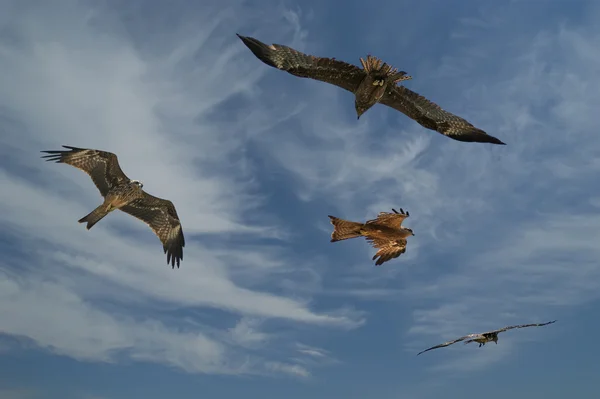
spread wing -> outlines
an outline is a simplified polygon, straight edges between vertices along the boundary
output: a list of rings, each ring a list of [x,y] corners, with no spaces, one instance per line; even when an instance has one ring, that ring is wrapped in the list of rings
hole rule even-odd
[[[143,196],[134,200],[128,204],[119,209],[145,222],[153,231],[158,237],[163,244],[164,253],[167,253],[167,264],[171,263],[173,269],[176,262],[178,269],[183,258],[183,249],[185,242],[181,225],[175,207],[171,201],[152,196],[144,191]]]
[[[509,326],[496,330],[485,333],[483,334],[498,333],[503,332],[509,330],[518,328],[535,327],[543,326],[554,323],[558,320],[553,320],[555,321],[551,321],[544,323],[538,323],[519,325]]]
[[[504,145],[505,143],[494,137],[489,135],[484,131],[475,127],[470,123],[464,119],[449,112],[444,110],[436,104],[403,86],[397,86],[385,93],[380,102],[403,113],[424,127],[438,132],[457,141],[489,143]]]
[[[448,346],[462,341],[466,339],[471,339],[476,338],[481,336],[481,334],[471,334],[464,336],[457,339],[440,344],[429,348],[418,353],[417,356],[423,353],[431,350]]]
[[[287,46],[275,44],[268,45],[256,39],[250,37],[246,37],[236,34],[253,53],[256,57],[269,66],[282,70],[299,77],[309,78],[332,84],[354,93],[366,75],[362,69],[354,65],[350,64],[330,58],[324,58],[308,55],[293,49]]]
[[[383,237],[371,236],[367,236],[366,239],[373,247],[378,249],[378,250],[371,260],[377,259],[375,265],[378,266],[390,260],[398,257],[406,251],[407,239],[398,239]]]
[[[369,220],[365,223],[371,224],[375,224],[382,225],[395,229],[399,229],[402,223],[405,218],[409,217],[409,213],[400,208],[400,212],[398,212],[392,208],[393,213],[389,212],[380,212],[376,219]]]
[[[40,151],[49,154],[41,157],[49,161],[54,161],[58,163],[65,163],[84,171],[89,175],[100,192],[102,196],[106,196],[110,189],[123,183],[129,182],[129,178],[124,174],[119,165],[117,157],[114,153],[91,149],[86,149],[62,145],[71,151],[60,150],[56,151]]]

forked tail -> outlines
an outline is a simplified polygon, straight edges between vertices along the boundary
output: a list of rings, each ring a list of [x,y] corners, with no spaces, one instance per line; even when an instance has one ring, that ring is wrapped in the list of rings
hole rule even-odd
[[[104,204],[102,204],[95,209],[87,215],[79,220],[77,221],[80,223],[87,223],[86,229],[90,229],[103,218],[108,214],[105,208],[106,208]]]
[[[329,215],[331,222],[334,227],[334,230],[331,235],[331,242],[334,242],[347,239],[359,237],[361,236],[361,230],[364,224],[345,220]]]

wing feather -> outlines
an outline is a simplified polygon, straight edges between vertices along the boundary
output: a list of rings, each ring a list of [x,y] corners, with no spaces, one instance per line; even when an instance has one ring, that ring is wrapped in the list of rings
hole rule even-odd
[[[49,154],[41,157],[49,161],[54,161],[57,163],[65,163],[75,167],[83,171],[89,175],[100,192],[102,196],[106,196],[110,189],[114,187],[129,181],[129,178],[124,174],[119,165],[117,157],[114,153],[92,149],[86,149],[62,145],[70,151],[59,150],[55,151],[40,151]]]
[[[424,127],[438,132],[457,141],[490,143],[503,145],[506,144],[482,130],[477,128],[464,119],[445,110],[433,102],[403,86],[396,85],[392,90],[386,92],[379,102],[401,112],[417,122]]]
[[[366,239],[374,248],[378,249],[378,250],[371,260],[377,260],[375,264],[377,266],[379,266],[386,262],[390,260],[398,257],[406,251],[407,239],[398,239],[382,237],[367,236]]]
[[[503,328],[485,333],[484,334],[498,333],[513,329],[531,327],[536,327],[543,326],[554,323],[558,320],[554,320],[549,322],[541,323],[537,323],[518,325],[508,326]]]
[[[171,201],[152,196],[144,191],[144,195],[119,209],[145,222],[153,231],[162,242],[164,251],[167,255],[167,264],[171,263],[172,267],[180,267],[180,263],[183,258],[183,249],[185,242],[181,224],[175,208]]]
[[[431,350],[448,346],[462,341],[466,339],[470,339],[479,337],[482,335],[480,334],[471,334],[464,336],[451,341],[446,342],[429,348],[418,353],[417,356],[423,353]]]
[[[269,66],[282,70],[299,77],[308,78],[332,84],[354,93],[366,75],[362,69],[354,65],[341,61],[330,58],[317,57],[303,53],[287,46],[276,44],[268,45],[258,40],[251,37],[247,37],[236,34],[256,57]]]
[[[380,212],[376,219],[369,220],[365,223],[371,224],[375,224],[382,225],[395,229],[399,229],[401,227],[403,220],[410,216],[401,209],[400,213],[396,212],[392,213],[393,212]]]

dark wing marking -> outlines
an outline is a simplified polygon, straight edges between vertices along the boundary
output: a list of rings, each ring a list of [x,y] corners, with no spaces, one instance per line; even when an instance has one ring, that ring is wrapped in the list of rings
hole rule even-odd
[[[250,37],[246,37],[236,34],[253,53],[256,57],[269,66],[282,70],[299,77],[308,78],[317,80],[332,84],[354,93],[366,75],[362,69],[354,65],[350,64],[330,58],[325,58],[317,57],[305,54],[287,46],[275,44],[268,45],[256,39]]]
[[[553,320],[555,321],[551,321],[544,323],[538,323],[519,325],[509,326],[496,330],[484,333],[482,335],[498,333],[513,329],[519,328],[534,327],[544,326],[550,324],[554,323],[558,320]]]
[[[396,86],[385,93],[380,102],[403,113],[424,127],[438,132],[458,141],[489,143],[504,145],[506,144],[494,137],[489,135],[484,131],[475,127],[466,120],[443,109],[434,103],[422,96],[402,86]]]
[[[173,269],[176,262],[178,269],[183,258],[183,249],[185,242],[181,225],[175,207],[171,201],[152,196],[144,191],[143,196],[134,200],[128,204],[119,209],[145,222],[154,232],[163,244],[164,253],[167,253],[167,264],[171,263]]]
[[[393,213],[389,212],[380,212],[376,219],[369,220],[365,223],[371,224],[375,224],[382,225],[395,229],[399,229],[403,221],[406,217],[409,217],[409,213],[400,208],[400,212],[398,212],[394,209],[391,210],[395,211]]]
[[[119,165],[117,157],[114,153],[91,149],[86,149],[62,145],[66,148],[71,150],[69,151],[60,150],[56,151],[40,151],[51,155],[41,156],[48,161],[54,161],[58,163],[65,163],[84,171],[89,175],[100,192],[102,196],[106,196],[109,190],[114,187],[124,183],[129,182],[129,178],[124,174]]]
[[[431,350],[448,346],[462,341],[466,339],[476,338],[482,335],[478,334],[470,334],[465,336],[464,336],[457,339],[440,344],[429,348],[418,353],[417,356],[423,353]]]
[[[379,266],[386,262],[390,260],[398,257],[406,251],[407,239],[397,239],[381,237],[367,236],[366,239],[373,247],[378,249],[372,260],[378,259],[374,265]]]

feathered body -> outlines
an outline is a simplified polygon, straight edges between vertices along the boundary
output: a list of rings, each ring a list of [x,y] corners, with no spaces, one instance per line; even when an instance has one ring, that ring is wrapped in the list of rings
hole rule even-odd
[[[360,59],[365,75],[355,92],[355,109],[357,113],[358,120],[361,115],[381,100],[386,92],[398,82],[411,79],[404,71],[399,71],[378,59],[368,55],[366,60]]]
[[[87,223],[86,228],[89,230],[99,221],[109,213],[116,209],[119,209],[137,199],[143,197],[144,193],[142,189],[143,185],[141,182],[135,181],[121,183],[114,187],[110,188],[105,197],[104,202],[88,215],[77,221],[80,223]]]
[[[104,202],[86,216],[80,219],[78,223],[87,223],[86,228],[90,229],[109,213],[117,209],[127,213],[141,220],[148,225],[162,242],[164,251],[167,255],[167,263],[179,268],[183,255],[183,249],[185,241],[180,221],[175,208],[171,201],[156,197],[149,194],[142,189],[143,185],[140,181],[130,179],[124,174],[119,165],[117,156],[111,152],[67,146],[62,146],[70,151],[41,151],[48,154],[42,157],[49,161],[68,164],[86,172],[90,177],[104,198]]]
[[[556,322],[556,320],[548,322],[509,326],[499,329],[487,332],[481,333],[469,334],[460,338],[437,345],[422,351],[417,354],[418,355],[431,350],[448,346],[458,342],[465,341],[464,343],[467,344],[474,342],[479,343],[479,348],[490,342],[495,342],[497,345],[498,339],[498,334],[502,332],[514,329],[545,326]]]
[[[398,257],[406,251],[407,242],[406,238],[414,235],[413,230],[401,226],[403,220],[410,215],[401,208],[399,212],[392,208],[393,213],[387,212],[380,212],[377,218],[363,223],[350,221],[342,219],[329,215],[330,220],[335,229],[331,235],[331,242],[335,242],[339,241],[363,236],[374,248],[378,249],[377,253],[373,256],[372,260],[377,260],[375,264],[378,266],[390,260]]]
[[[303,53],[284,45],[274,44],[268,45],[254,38],[237,35],[256,57],[269,66],[285,71],[297,77],[313,79],[335,85],[355,94],[355,108],[358,118],[375,104],[380,103],[395,109],[409,117],[424,127],[438,132],[457,141],[489,143],[504,145],[502,141],[477,128],[464,119],[444,110],[435,103],[397,83],[412,78],[403,71],[399,71],[375,57],[368,55],[366,59],[360,59],[362,68],[333,58],[317,57]]]

